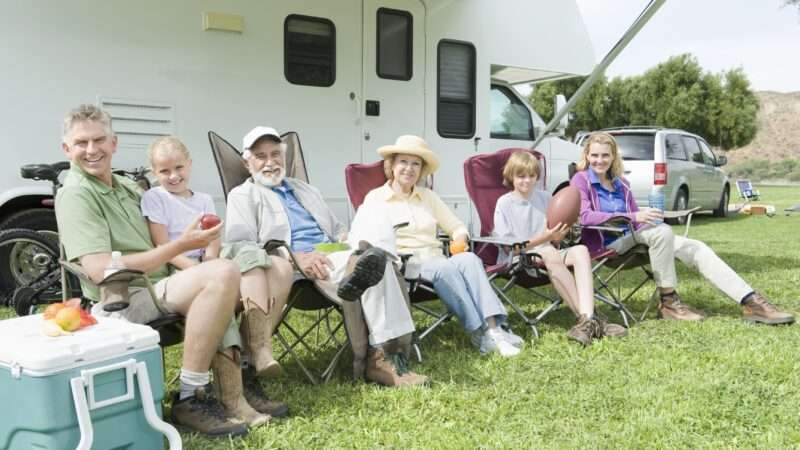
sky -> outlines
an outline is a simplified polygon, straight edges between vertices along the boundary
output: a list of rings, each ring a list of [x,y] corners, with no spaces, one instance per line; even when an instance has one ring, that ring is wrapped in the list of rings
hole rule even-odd
[[[715,72],[741,67],[747,75],[753,89],[786,92],[800,91],[800,10],[795,6],[782,7],[783,0],[666,0],[663,6],[609,67],[606,72],[608,77],[638,75],[673,55],[692,52],[704,70]],[[602,59],[649,2],[648,0],[577,0],[594,47],[597,63]]]

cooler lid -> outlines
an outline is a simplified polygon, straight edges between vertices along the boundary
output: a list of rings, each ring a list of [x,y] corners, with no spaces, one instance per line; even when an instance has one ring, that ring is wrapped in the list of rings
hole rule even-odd
[[[97,317],[98,323],[65,336],[53,337],[46,336],[42,331],[43,316],[39,314],[0,321],[0,365],[36,372],[53,372],[106,359],[111,357],[152,347],[159,343],[159,334],[150,327],[117,319]]]

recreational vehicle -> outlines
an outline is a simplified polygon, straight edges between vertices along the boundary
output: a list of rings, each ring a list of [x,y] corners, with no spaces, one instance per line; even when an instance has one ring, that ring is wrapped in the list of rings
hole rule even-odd
[[[342,220],[352,215],[345,192],[343,170],[347,163],[377,161],[376,149],[403,134],[422,135],[443,160],[433,186],[464,220],[475,227],[465,190],[461,163],[472,154],[511,147],[530,147],[545,124],[514,88],[514,84],[539,82],[589,73],[594,64],[593,51],[576,3],[571,0],[336,0],[140,1],[132,2],[43,0],[32,2],[6,2],[2,16],[3,101],[0,110],[0,224],[27,210],[26,224],[46,228],[55,224],[49,216],[50,185],[20,179],[20,165],[64,160],[60,147],[60,119],[69,108],[84,102],[99,103],[111,113],[120,142],[114,165],[124,168],[146,165],[146,146],[155,137],[174,133],[186,142],[193,156],[193,188],[212,194],[221,213],[225,205],[206,134],[211,129],[239,147],[244,133],[256,124],[299,133],[311,182],[321,189]],[[553,135],[536,147],[547,157],[547,190],[554,191],[567,182],[567,165],[578,157],[577,147]]]

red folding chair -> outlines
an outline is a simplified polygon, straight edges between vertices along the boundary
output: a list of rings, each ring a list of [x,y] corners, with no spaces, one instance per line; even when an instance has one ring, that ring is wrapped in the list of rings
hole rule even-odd
[[[383,167],[383,159],[377,162],[362,164],[358,163],[350,164],[345,168],[345,181],[349,199],[355,211],[361,206],[368,192],[385,184],[387,180]],[[412,307],[433,318],[434,322],[420,333],[415,336],[414,346],[419,360],[421,360],[421,355],[419,349],[419,343],[428,335],[442,324],[454,317],[449,311],[442,313],[428,307],[424,303],[438,299],[431,283],[419,278],[405,280],[409,287],[409,295]],[[405,273],[405,263],[407,259],[407,255],[400,255],[403,263],[402,273]]]

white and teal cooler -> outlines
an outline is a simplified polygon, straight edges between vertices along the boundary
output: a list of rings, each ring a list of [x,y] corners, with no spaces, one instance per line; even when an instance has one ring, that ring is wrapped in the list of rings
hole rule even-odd
[[[149,327],[109,318],[98,318],[99,323],[67,336],[47,337],[41,331],[43,318],[40,314],[0,321],[0,449],[134,449],[151,450],[163,448],[165,435],[172,450],[181,449],[180,436],[174,428],[161,420],[161,401],[164,395],[161,352],[158,333]]]

